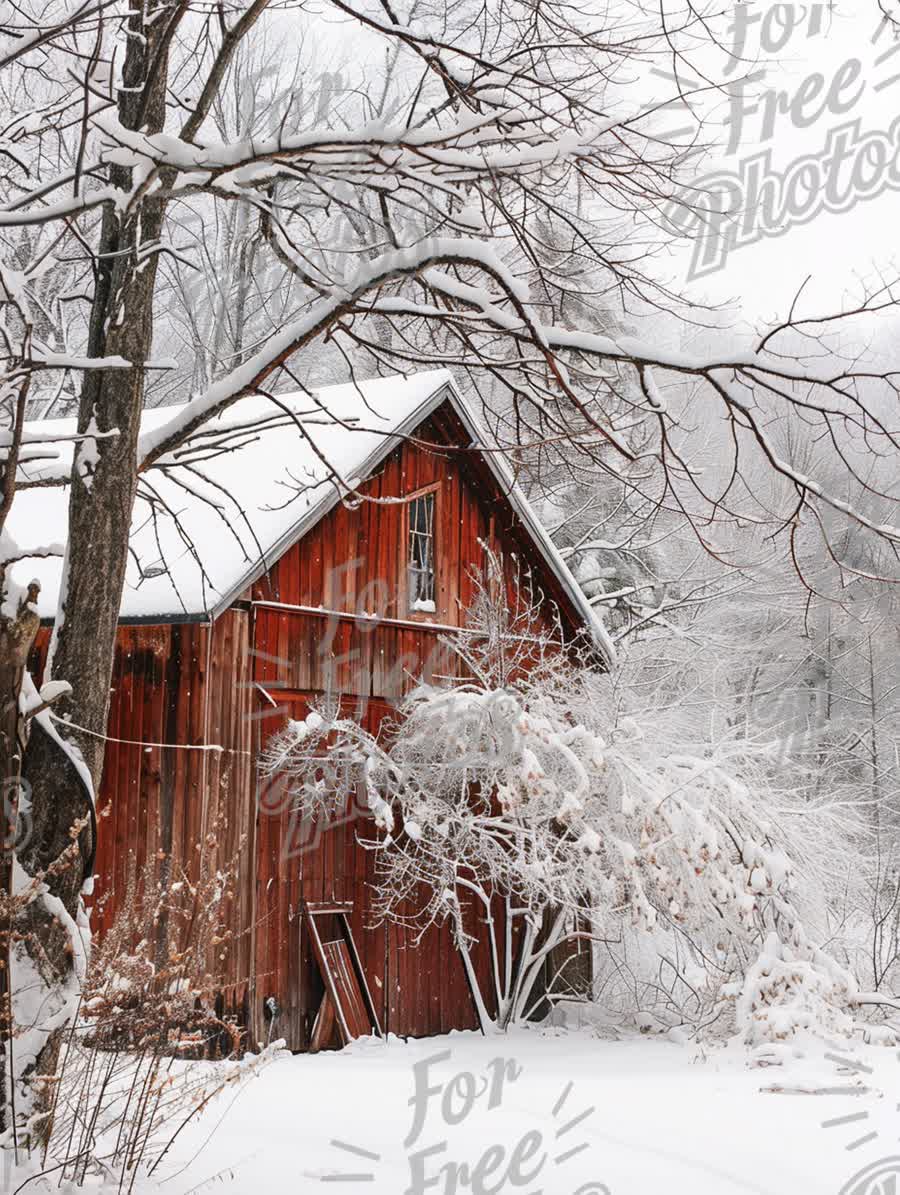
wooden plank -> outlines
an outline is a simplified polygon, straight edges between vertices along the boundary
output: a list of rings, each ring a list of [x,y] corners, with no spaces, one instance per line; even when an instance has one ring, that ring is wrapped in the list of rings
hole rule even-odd
[[[124,829],[126,848],[122,860],[122,880],[126,879],[127,873],[135,864],[135,852],[138,823],[133,781],[135,772],[139,767],[140,748],[129,744],[140,739],[140,728],[135,719],[136,691],[141,679],[135,670],[135,635],[133,629],[128,636],[127,645],[121,655],[121,667],[117,682],[121,701],[119,737],[129,742],[119,744],[116,800],[121,824]]]
[[[255,811],[255,843],[254,856],[256,863],[255,889],[252,1012],[256,1036],[261,1037],[263,1028],[261,1011],[263,1001],[268,994],[280,995],[274,992],[270,973],[271,899],[271,884],[274,880],[271,857],[271,837],[273,830],[273,819],[266,807],[257,801]],[[270,653],[270,630],[273,620],[273,612],[266,610],[256,610],[254,616],[253,655],[253,677],[264,687],[270,680],[271,666],[268,657]],[[253,747],[258,750],[265,736],[265,722],[261,717],[253,725]],[[261,714],[269,710],[269,705],[258,698],[256,712]]]
[[[171,627],[154,629],[153,693],[151,699],[150,724],[153,730],[152,741],[156,743],[165,743],[167,699],[166,678],[168,661],[172,648]],[[163,778],[163,757],[161,748],[155,746],[145,758],[142,768],[147,768],[147,779],[145,789],[147,800],[147,864],[155,876],[158,871],[159,833]]]
[[[117,798],[119,778],[119,742],[124,705],[122,700],[118,674],[121,664],[122,648],[117,645],[114,659],[113,678],[114,705],[110,711],[107,728],[110,738],[106,744],[104,758],[104,777],[98,809],[98,850],[95,864],[103,878],[103,887],[107,896],[103,908],[102,929],[109,929],[115,917],[117,905],[124,897],[123,879],[127,857],[128,847],[124,818],[120,823],[120,803]]]
[[[312,1034],[310,1039],[309,1052],[316,1053],[330,1044],[336,1023],[335,1004],[329,992],[326,992],[317,1013]]]
[[[338,1008],[343,1011],[343,1021],[346,1025],[349,1040],[368,1035],[372,1029],[371,1016],[367,1008],[351,959],[347,942],[343,940],[331,940],[323,943],[324,953],[335,980],[335,989],[338,994]]]
[[[326,989],[334,1003],[336,1018],[339,1030],[345,1043],[351,1039],[346,1010],[341,1003],[336,977],[332,970],[330,959],[326,953],[318,928],[315,915],[307,915],[306,920],[315,957]]]
[[[235,725],[235,760],[234,785],[240,799],[237,838],[246,831],[247,837],[244,855],[248,862],[248,875],[244,886],[241,910],[241,923],[244,933],[244,942],[240,958],[240,973],[246,989],[252,984],[256,915],[256,875],[257,857],[255,847],[256,820],[255,816],[256,800],[251,754],[254,745],[253,732],[255,724],[250,720],[254,706],[254,693],[250,686],[252,666],[249,656],[250,632],[250,615],[243,611],[234,611],[237,632],[235,650],[239,668],[241,703]]]
[[[380,1035],[381,1030],[353,937],[350,922],[351,906],[346,902],[310,902],[305,905],[305,923],[308,927],[316,961],[326,989],[326,996],[333,1002],[335,1015],[343,1043],[374,1031]],[[338,928],[323,936],[318,925],[319,918],[331,920]],[[325,1014],[320,1008],[319,1019]]]
[[[158,748],[142,748],[137,763],[137,803],[139,823],[139,833],[135,847],[135,860],[137,875],[143,874],[153,856],[149,840],[155,815],[155,801],[158,772],[154,783],[155,758]],[[154,717],[154,699],[160,689],[158,672],[155,666],[155,656],[151,647],[152,637],[142,635],[139,654],[142,683],[140,725],[142,741],[154,743],[160,741]]]
[[[132,778],[139,763],[140,748],[130,744],[140,739],[140,728],[134,724],[135,690],[134,660],[135,630],[130,628],[118,657],[115,685],[119,700],[119,715],[116,736],[124,741],[116,744],[115,804],[116,808],[117,842],[123,837],[123,844],[116,871],[116,889],[124,897],[129,876],[135,867],[135,836],[138,830],[137,813],[132,797]]]

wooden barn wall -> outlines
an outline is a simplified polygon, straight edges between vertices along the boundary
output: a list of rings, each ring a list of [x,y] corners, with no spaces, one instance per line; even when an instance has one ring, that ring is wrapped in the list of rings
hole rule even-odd
[[[377,922],[374,895],[376,855],[358,844],[357,833],[365,840],[375,832],[369,819],[353,815],[358,796],[348,790],[345,815],[335,817],[331,824],[303,824],[274,784],[260,794],[257,851],[256,1034],[262,1034],[262,1002],[275,995],[281,1010],[274,1032],[296,1050],[306,1049],[323,991],[311,947],[308,925],[302,914],[304,902],[353,901],[352,929],[382,1029],[400,1035],[422,1036],[478,1026],[464,969],[447,927],[432,927],[422,934],[413,928]],[[304,718],[316,694],[280,693],[280,710],[271,710],[258,722],[261,739],[282,725],[284,717]],[[390,703],[371,698],[361,720],[375,734],[381,722],[394,712]],[[476,968],[483,979],[489,972],[489,958],[484,941],[476,951]],[[469,925],[477,935],[479,924],[473,915]],[[410,904],[404,911],[411,916],[416,911]]]
[[[254,870],[256,819],[253,756],[254,743],[253,722],[254,701],[249,612],[231,608],[213,624],[207,696],[208,719],[206,741],[224,748],[208,755],[209,783],[206,798],[207,806],[202,817],[218,867],[235,876],[235,887],[224,915],[233,935],[224,945],[219,959],[210,962],[222,979],[223,1011],[237,1016],[246,1025],[251,1003],[250,990],[253,972],[253,928],[256,920]]]
[[[469,439],[451,408],[445,407],[415,431],[415,438],[401,442],[360,490],[368,500],[336,507],[275,563],[251,588],[246,598],[359,613],[377,611],[383,617],[408,620],[405,586],[406,562],[405,505],[395,500],[438,485],[436,513],[436,612],[416,618],[456,626],[462,623],[475,592],[473,570],[480,571],[485,562],[484,544],[503,554],[511,589],[518,564],[538,578],[548,610],[557,603],[571,631],[568,603],[515,516],[509,502],[481,457],[458,447]]]
[[[224,915],[234,935],[213,962],[221,978],[223,1011],[246,1016],[252,967],[253,877],[247,858],[252,858],[255,823],[252,776],[252,687],[248,611],[229,610],[211,626],[197,623],[120,627],[117,635],[103,780],[97,801],[98,839],[92,907],[92,930],[102,937],[120,912],[128,910],[135,881],[151,886],[159,878],[198,880],[202,868],[223,869],[236,860],[239,865],[238,880]],[[30,665],[39,675],[50,633],[42,630]]]

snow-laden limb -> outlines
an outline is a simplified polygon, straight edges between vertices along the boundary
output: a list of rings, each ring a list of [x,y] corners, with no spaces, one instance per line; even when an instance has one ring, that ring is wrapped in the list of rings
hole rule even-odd
[[[135,363],[117,355],[93,357],[47,350],[35,350],[33,364],[37,368],[90,371],[114,369],[115,370],[127,370],[135,368]],[[176,364],[172,358],[141,362],[141,368],[153,370],[166,370],[174,368]]]
[[[850,446],[853,437],[878,442],[886,454],[900,450],[898,434],[858,397],[857,392],[871,377],[867,370],[842,370],[786,360],[767,347],[744,353],[672,353],[654,342],[566,329],[542,323],[532,310],[518,278],[490,245],[473,238],[433,237],[363,262],[336,288],[315,302],[296,322],[284,325],[262,348],[195,398],[169,424],[141,441],[142,469],[152,466],[243,395],[254,392],[288,359],[355,312],[399,316],[398,298],[380,296],[386,287],[396,288],[416,279],[462,308],[478,312],[478,322],[467,333],[491,337],[505,333],[554,372],[572,409],[624,461],[633,456],[611,420],[582,400],[578,381],[591,377],[596,386],[605,365],[637,370],[647,408],[634,404],[628,415],[651,416],[660,435],[658,461],[666,487],[670,487],[703,544],[707,534],[685,504],[688,491],[712,509],[724,501],[708,487],[704,471],[693,466],[671,438],[678,421],[670,415],[658,377],[674,383],[688,377],[700,382],[709,412],[734,427],[734,472],[740,473],[753,445],[774,475],[786,479],[796,492],[795,518],[808,508],[829,545],[831,536],[818,510],[824,508],[859,525],[878,539],[900,542],[899,527],[839,495],[832,485],[799,469],[780,449],[769,427],[770,413],[795,413],[822,429],[854,476],[859,475]],[[572,436],[568,417],[560,413],[556,398],[549,406],[525,363],[505,367],[520,396],[535,412],[526,419],[546,435]],[[446,310],[402,299],[403,309],[411,318],[446,317]],[[567,368],[559,356],[574,354],[578,369]],[[446,271],[454,267],[472,279],[463,283]],[[477,357],[463,363],[468,370],[479,367]]]
[[[78,746],[59,733],[54,723],[54,719],[49,707],[57,700],[71,692],[71,686],[67,681],[51,680],[42,685],[39,691],[31,675],[26,672],[23,679],[21,705],[23,713],[38,720],[43,730],[56,744],[78,774],[92,805],[95,805],[94,788],[91,776]]]
[[[44,544],[38,544],[23,548],[17,545],[13,546],[7,539],[7,546],[0,557],[0,567],[30,559],[43,559],[55,557],[61,558],[65,552],[65,546],[60,542]]]
[[[143,468],[147,468],[183,443],[212,418],[225,410],[243,395],[254,392],[279,365],[326,330],[338,316],[349,312],[355,303],[370,291],[393,279],[417,272],[433,262],[448,260],[476,263],[508,279],[508,272],[491,248],[483,242],[470,238],[434,238],[407,249],[390,251],[359,264],[347,285],[322,298],[297,320],[282,327],[257,353],[190,401],[173,419],[141,437],[140,452]]]
[[[520,173],[572,157],[589,156],[620,121],[608,119],[580,132],[556,127],[551,133],[542,129],[540,115],[518,113],[508,108],[482,115],[470,113],[438,130],[429,125],[413,130],[402,124],[392,127],[379,121],[361,125],[359,129],[337,132],[327,127],[265,139],[252,138],[228,144],[210,141],[199,147],[165,133],[147,135],[126,129],[111,108],[107,108],[95,115],[94,124],[101,135],[102,159],[122,165],[168,169],[188,178],[191,185],[214,180],[224,188],[253,186],[259,177],[269,183],[275,170],[304,167],[308,175],[338,176],[351,171],[360,177],[372,173],[386,178],[431,177],[437,184],[450,173],[454,183],[466,174],[478,178],[487,171]]]
[[[627,34],[586,27],[565,5],[487,5],[483,28],[452,35],[453,21],[389,19],[342,1],[341,19],[389,48],[384,104],[351,121],[329,107],[331,83],[322,79],[323,102],[304,106],[289,86],[273,94],[273,111],[233,130],[211,115],[222,96],[242,40],[265,14],[265,0],[255,0],[208,34],[209,60],[199,52],[190,96],[170,85],[171,108],[146,121],[151,92],[133,92],[143,46],[156,46],[162,70],[167,43],[191,8],[179,9],[165,37],[158,13],[108,13],[93,73],[61,52],[61,30],[78,31],[103,5],[56,12],[34,36],[47,43],[55,112],[72,138],[57,162],[37,151],[33,186],[14,188],[0,210],[0,225],[42,228],[78,244],[76,258],[50,249],[8,269],[8,289],[23,306],[41,294],[41,278],[93,249],[91,221],[103,210],[110,244],[96,250],[122,274],[115,301],[98,297],[95,345],[65,334],[22,357],[22,367],[89,373],[87,388],[109,389],[129,361],[142,375],[170,363],[152,360],[152,342],[122,350],[126,296],[168,261],[196,354],[216,357],[214,369],[177,371],[169,395],[195,393],[193,410],[143,448],[138,469],[156,465],[235,401],[334,351],[361,373],[414,368],[421,363],[456,366],[480,387],[505,446],[570,444],[577,462],[619,475],[652,462],[660,505],[681,509],[702,544],[715,553],[714,524],[746,516],[748,464],[760,460],[791,489],[771,523],[789,537],[804,518],[819,526],[829,552],[837,545],[822,515],[847,517],[876,537],[896,544],[898,518],[867,509],[878,488],[858,462],[860,446],[896,460],[897,432],[877,413],[897,395],[894,375],[821,351],[831,315],[816,320],[797,311],[760,335],[756,348],[690,352],[665,346],[658,336],[615,330],[616,315],[591,310],[590,295],[635,295],[652,309],[669,309],[675,300],[646,272],[645,236],[674,192],[682,148],[660,143],[652,116],[673,102],[667,93],[636,112],[615,90],[616,64],[647,62],[674,37],[684,55],[693,35],[715,36],[697,16],[675,35],[638,10]],[[277,315],[223,355],[219,335],[229,319],[228,283],[213,285],[214,344],[209,347],[185,277],[211,250],[201,236],[185,251],[181,233],[214,210],[216,222],[245,230],[222,274],[246,259],[238,290],[280,297]],[[770,427],[781,417],[809,422],[815,438],[868,487],[864,501],[846,503],[844,487],[799,467],[778,449]],[[722,469],[701,469],[668,392],[695,381],[704,425],[721,425],[729,458]],[[17,117],[8,134],[24,162],[45,131],[43,112]],[[413,95],[393,95],[395,71],[423,71]],[[889,285],[846,314],[848,319],[893,303]],[[109,50],[121,32],[132,53],[128,64]],[[11,59],[27,82],[31,57]],[[625,226],[634,228],[642,251],[632,252]],[[139,308],[154,306],[152,280]],[[69,467],[60,462],[54,478],[64,482]]]
[[[86,195],[75,196],[52,204],[48,204],[22,210],[0,210],[0,227],[10,228],[29,227],[59,221],[65,221],[104,204],[114,204],[121,199],[121,194],[111,187],[89,191]],[[64,181],[60,178],[58,186]],[[58,185],[54,182],[53,189]]]

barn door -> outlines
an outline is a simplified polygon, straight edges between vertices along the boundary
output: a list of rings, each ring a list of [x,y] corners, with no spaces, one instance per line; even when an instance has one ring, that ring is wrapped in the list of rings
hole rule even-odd
[[[353,936],[350,920],[353,902],[313,903],[306,902],[304,912],[315,957],[323,983],[324,992],[314,1023],[310,1044],[310,1052],[316,1052],[335,1041],[344,1046],[356,1038],[374,1033],[382,1037],[382,1032]]]

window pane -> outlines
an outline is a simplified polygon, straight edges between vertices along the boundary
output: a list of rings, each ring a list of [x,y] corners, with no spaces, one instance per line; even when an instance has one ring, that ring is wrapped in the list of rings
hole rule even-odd
[[[409,533],[408,556],[409,602],[412,609],[434,608],[435,581],[434,574],[434,520],[435,496],[432,492],[414,499],[409,503]]]

